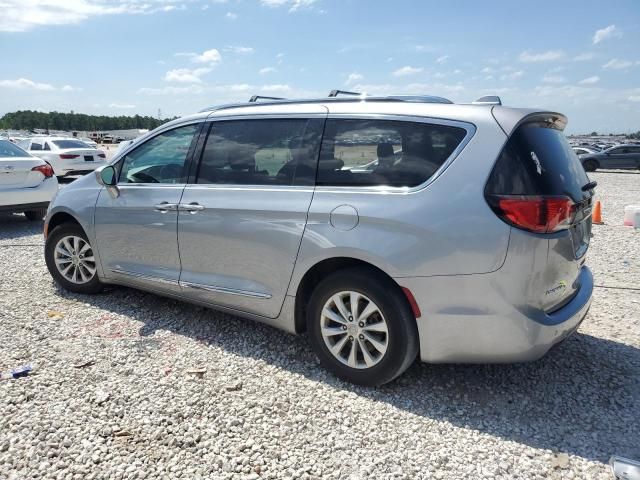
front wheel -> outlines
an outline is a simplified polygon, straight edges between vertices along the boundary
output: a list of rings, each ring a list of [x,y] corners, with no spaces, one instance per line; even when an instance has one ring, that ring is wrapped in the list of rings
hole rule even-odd
[[[97,293],[102,290],[103,286],[97,275],[97,264],[92,247],[84,231],[79,225],[66,223],[54,228],[47,238],[45,246],[45,259],[49,272],[57,283],[67,290],[76,293],[88,294]]]
[[[312,345],[322,364],[338,377],[356,384],[374,386],[389,382],[405,371],[415,359],[418,351],[418,335],[416,322],[406,299],[398,286],[383,276],[367,269],[358,268],[340,271],[324,279],[316,288],[312,294],[307,312],[307,327]]]

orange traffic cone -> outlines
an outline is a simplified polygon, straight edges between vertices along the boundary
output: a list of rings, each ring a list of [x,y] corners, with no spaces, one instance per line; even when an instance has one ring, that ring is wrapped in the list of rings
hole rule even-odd
[[[601,207],[601,203],[598,199],[595,204],[594,210],[592,214],[592,223],[595,224],[599,225],[604,224],[602,217]]]

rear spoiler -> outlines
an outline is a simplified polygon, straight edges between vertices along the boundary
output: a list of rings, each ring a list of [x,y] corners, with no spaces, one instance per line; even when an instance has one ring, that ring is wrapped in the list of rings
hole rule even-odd
[[[560,113],[547,111],[539,111],[528,109],[505,108],[496,106],[492,108],[492,115],[504,132],[508,136],[519,126],[524,123],[538,123],[549,128],[553,128],[559,130],[564,130],[568,122],[567,117]]]

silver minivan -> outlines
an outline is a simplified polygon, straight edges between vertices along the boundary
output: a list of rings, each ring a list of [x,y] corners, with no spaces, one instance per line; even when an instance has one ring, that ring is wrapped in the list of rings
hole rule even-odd
[[[417,357],[426,362],[514,362],[536,360],[578,328],[590,305],[593,285],[591,272],[584,264],[591,233],[591,212],[594,186],[562,134],[567,118],[554,112],[504,107],[496,96],[468,104],[455,104],[438,97],[397,96],[389,97],[335,97],[305,100],[255,99],[251,102],[214,108],[167,123],[123,149],[105,166],[62,189],[51,204],[45,222],[45,259],[52,277],[67,290],[87,294],[98,293],[105,284],[127,285],[232,313],[295,333],[307,332],[314,351],[327,368],[343,379],[363,385],[379,385],[398,377]]]

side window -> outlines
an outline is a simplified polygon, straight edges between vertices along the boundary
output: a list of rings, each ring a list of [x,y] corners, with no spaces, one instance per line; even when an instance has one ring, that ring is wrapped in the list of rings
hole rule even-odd
[[[43,150],[43,148],[42,143],[36,142],[37,141],[32,141],[30,148],[30,150],[35,151],[39,151]]]
[[[43,150],[48,151],[52,150],[51,149],[48,142],[45,142],[44,145]]]
[[[616,148],[609,150],[608,154],[620,154],[624,153],[624,149],[620,148]]]
[[[185,164],[189,150],[195,135],[199,128],[200,124],[194,124],[173,129],[160,134],[148,140],[126,155],[122,161],[119,179],[119,183],[181,183],[185,181]]]
[[[375,120],[346,120],[328,120],[323,138],[318,169],[318,185],[375,186],[383,185],[387,186],[412,187],[419,185],[431,177],[450,156],[465,137],[467,131],[461,128],[434,124],[399,121]]]
[[[196,183],[207,184],[276,185],[314,185],[318,154],[324,119],[256,119],[213,122],[204,147]]]

